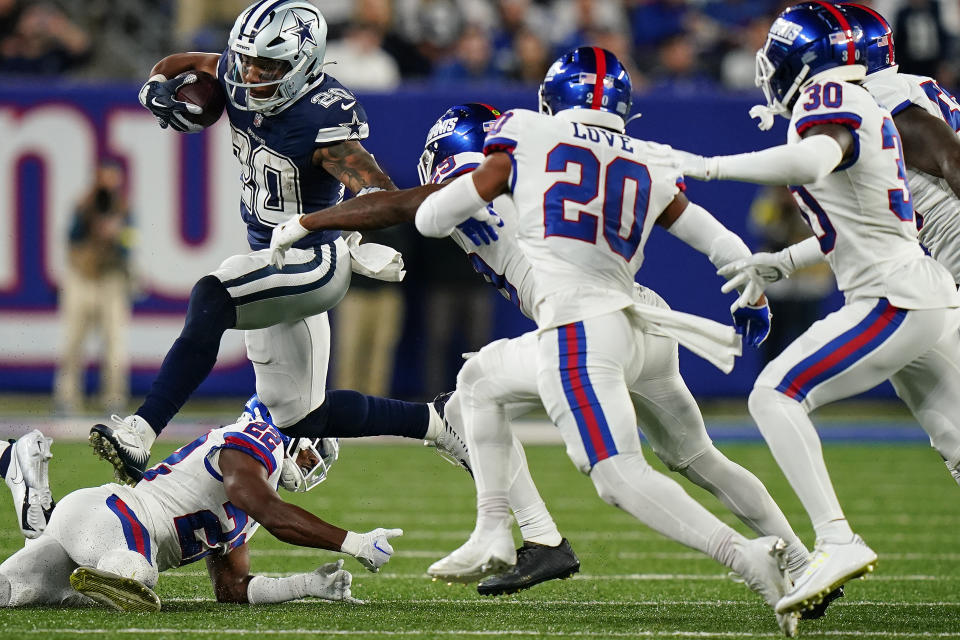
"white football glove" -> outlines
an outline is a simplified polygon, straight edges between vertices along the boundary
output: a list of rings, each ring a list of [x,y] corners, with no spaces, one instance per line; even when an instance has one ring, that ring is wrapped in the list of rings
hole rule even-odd
[[[717,274],[729,280],[721,287],[721,292],[728,293],[736,289],[740,291],[740,295],[731,307],[731,312],[739,308],[749,306],[758,300],[768,285],[790,276],[796,269],[792,256],[788,248],[776,253],[756,253],[746,258],[729,263],[717,271]]]
[[[760,130],[765,131],[771,129],[774,123],[776,112],[768,106],[764,104],[759,104],[752,107],[749,111],[749,116],[754,119],[758,120],[757,125]]]
[[[343,569],[343,560],[341,559],[336,562],[324,564],[312,572],[306,575],[305,591],[307,595],[333,601],[345,601],[353,603],[362,603],[362,601],[352,597],[351,592],[352,577],[351,573]]]
[[[300,224],[301,215],[291,219],[275,227],[272,233],[270,245],[270,263],[278,269],[282,269],[285,264],[285,252],[295,243],[309,234],[309,231]]]
[[[356,546],[356,551],[348,551],[365,567],[372,572],[378,572],[381,567],[389,561],[393,553],[393,548],[389,542],[390,539],[403,535],[402,529],[392,529],[378,528],[362,534],[347,533],[348,539],[353,536],[357,537],[352,541]],[[347,546],[347,540],[343,546]]]
[[[716,179],[719,166],[719,157],[707,157],[679,150],[674,150],[677,166],[684,176],[706,181]]]

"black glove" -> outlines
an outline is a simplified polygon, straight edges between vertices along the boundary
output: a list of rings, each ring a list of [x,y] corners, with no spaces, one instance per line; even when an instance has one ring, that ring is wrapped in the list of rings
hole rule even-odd
[[[202,110],[198,105],[176,99],[176,93],[182,86],[196,82],[197,78],[196,74],[191,73],[168,80],[162,75],[156,75],[152,77],[144,84],[139,93],[139,102],[154,114],[161,128],[171,127],[180,132],[196,132],[202,130],[202,126],[189,121],[185,118],[184,113],[201,114]]]

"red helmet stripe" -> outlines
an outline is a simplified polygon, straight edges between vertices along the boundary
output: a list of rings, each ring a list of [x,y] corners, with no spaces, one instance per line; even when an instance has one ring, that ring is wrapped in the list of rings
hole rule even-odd
[[[894,44],[892,30],[888,22],[878,12],[867,6],[859,4],[853,5],[856,6],[870,14],[883,24],[888,32],[888,50],[890,62],[891,65],[896,64],[895,57]]]
[[[853,33],[851,25],[844,15],[832,4],[818,0],[815,2],[824,8],[839,21],[841,28],[848,35],[847,50],[847,65],[852,65],[858,63],[855,59],[855,44],[853,38]]]
[[[596,47],[591,47],[594,53],[596,61],[596,79],[591,108],[594,109],[601,109],[604,86],[603,82],[606,75],[606,62],[605,53],[603,49]]]

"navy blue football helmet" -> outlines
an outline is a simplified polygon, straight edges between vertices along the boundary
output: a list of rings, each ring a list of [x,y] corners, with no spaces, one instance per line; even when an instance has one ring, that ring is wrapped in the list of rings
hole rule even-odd
[[[469,152],[482,153],[484,141],[487,133],[501,113],[498,109],[484,103],[464,103],[450,108],[436,121],[427,134],[424,149],[417,167],[420,183],[425,184],[430,182],[437,167],[449,157],[458,153]]]
[[[598,116],[588,118],[590,124],[623,130],[632,106],[632,84],[628,72],[613,53],[598,47],[579,47],[563,54],[550,67],[539,89],[540,113],[551,115],[569,109],[594,110]]]
[[[843,14],[857,22],[862,29],[866,45],[866,67],[868,75],[877,71],[896,66],[893,35],[890,25],[881,15],[871,8],[862,5],[851,3],[845,3],[838,6]]]
[[[801,89],[814,77],[828,75],[831,79],[848,81],[862,79],[866,74],[866,45],[860,25],[842,12],[837,6],[824,2],[804,2],[790,7],[780,13],[770,28],[765,46],[756,53],[756,83],[763,91],[769,108],[775,112],[788,117]]]
[[[339,443],[337,438],[291,438],[278,429],[277,430],[284,444],[284,456],[279,483],[287,490],[295,492],[306,492],[325,480],[330,468],[339,457]],[[275,428],[276,427],[266,406],[255,393],[245,404],[238,421],[246,423],[251,421],[265,423]],[[307,449],[311,455],[307,458],[316,461],[311,464],[300,466],[297,461],[301,451]]]

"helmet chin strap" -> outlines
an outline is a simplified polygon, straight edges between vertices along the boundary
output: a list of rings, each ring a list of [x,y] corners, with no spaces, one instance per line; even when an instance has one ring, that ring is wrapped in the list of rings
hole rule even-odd
[[[640,112],[634,114],[625,120],[625,127],[631,122],[642,117],[642,113],[638,113]]]

